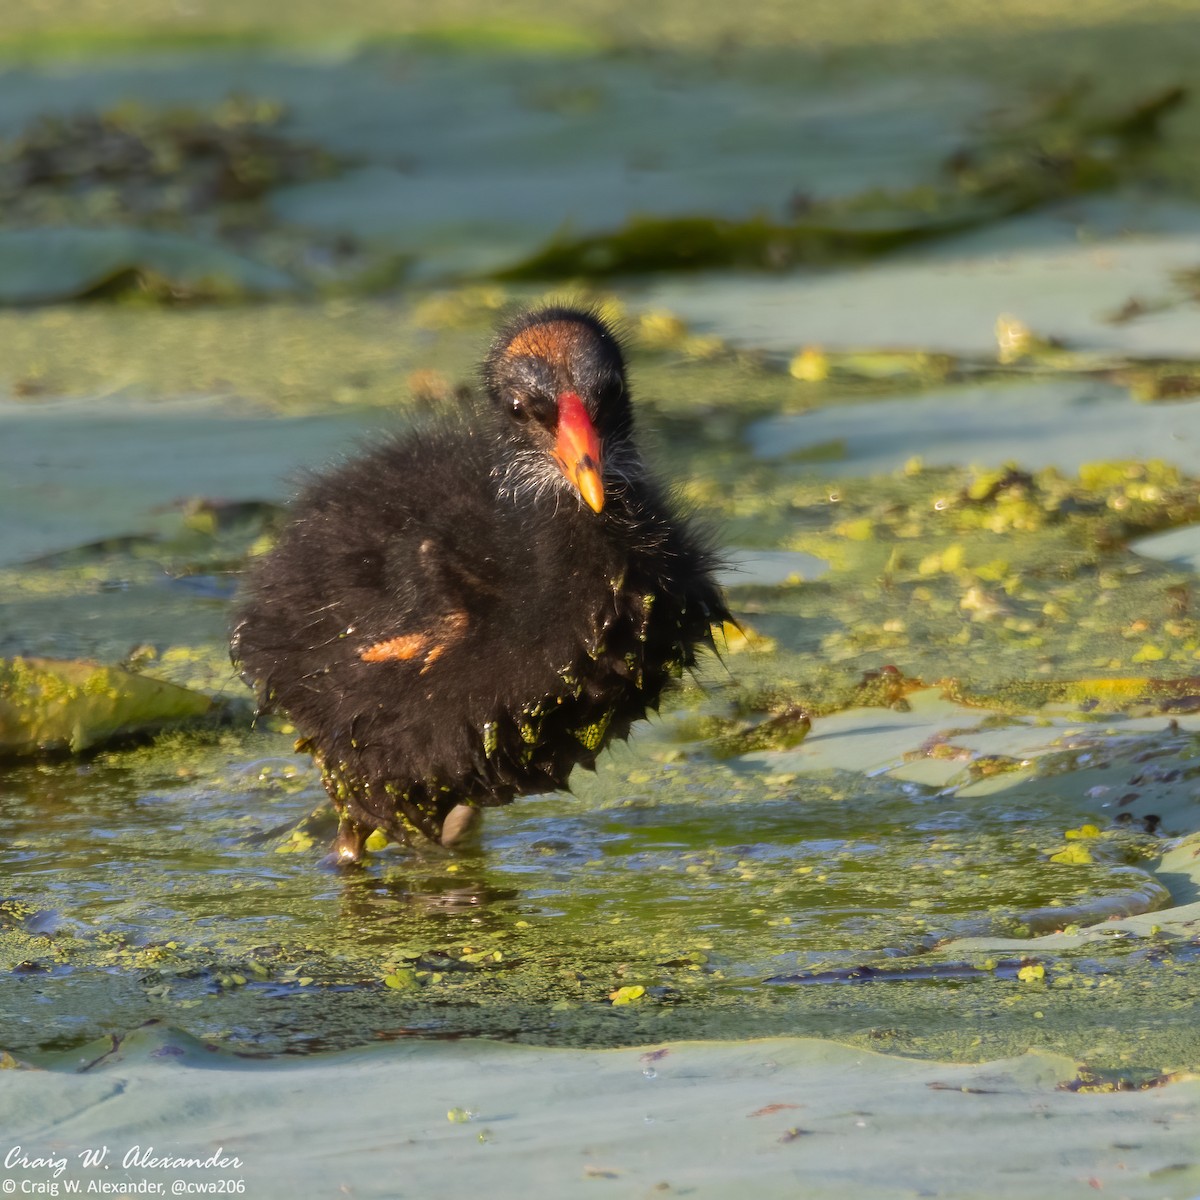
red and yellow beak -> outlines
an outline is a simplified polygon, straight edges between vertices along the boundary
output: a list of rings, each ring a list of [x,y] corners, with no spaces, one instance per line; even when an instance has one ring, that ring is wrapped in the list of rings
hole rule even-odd
[[[587,505],[597,513],[602,511],[605,500],[602,473],[602,458],[599,436],[578,393],[567,391],[558,396],[558,421],[555,457],[564,474],[577,490]]]

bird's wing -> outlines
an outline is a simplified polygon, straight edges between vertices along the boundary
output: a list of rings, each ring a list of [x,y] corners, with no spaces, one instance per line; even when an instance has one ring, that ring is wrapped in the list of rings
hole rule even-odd
[[[361,641],[357,656],[363,663],[418,662],[423,675],[446,651],[465,639],[474,622],[492,601],[493,585],[474,564],[469,569],[452,547],[426,538],[416,548],[416,553],[389,554],[389,574],[402,576],[397,590],[403,594],[403,604],[374,625],[373,632]]]
[[[424,629],[381,639],[361,648],[357,654],[363,663],[376,663],[421,660],[421,674],[426,673],[447,648],[463,638],[470,624],[468,613],[460,610],[450,612],[439,617]]]

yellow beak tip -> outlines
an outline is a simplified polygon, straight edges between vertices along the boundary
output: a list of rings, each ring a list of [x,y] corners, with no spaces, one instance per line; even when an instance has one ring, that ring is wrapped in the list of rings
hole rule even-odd
[[[597,473],[589,473],[580,477],[578,481],[580,493],[585,502],[594,512],[599,513],[603,510],[605,499],[602,481]]]

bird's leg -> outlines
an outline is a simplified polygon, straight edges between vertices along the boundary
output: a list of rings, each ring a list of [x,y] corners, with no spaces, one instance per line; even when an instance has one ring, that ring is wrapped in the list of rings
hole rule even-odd
[[[349,788],[343,772],[331,770],[322,755],[313,754],[321,771],[323,784],[339,817],[338,830],[329,854],[323,861],[323,865],[335,867],[351,867],[361,863],[365,849],[365,844],[372,831],[371,826],[361,824],[350,815]]]
[[[334,866],[354,866],[361,863],[366,841],[373,830],[358,823],[344,813],[340,813],[338,830],[328,861]]]

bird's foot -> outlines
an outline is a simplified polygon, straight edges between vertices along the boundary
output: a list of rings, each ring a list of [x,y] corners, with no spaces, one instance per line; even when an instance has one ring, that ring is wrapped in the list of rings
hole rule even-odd
[[[363,865],[361,859],[344,858],[334,849],[318,860],[317,866],[323,870],[343,872],[362,869]]]
[[[349,868],[361,865],[366,842],[373,831],[343,816],[340,821],[338,831],[329,854],[321,862],[322,866],[332,868]]]
[[[481,815],[478,809],[468,805],[459,804],[450,810],[443,822],[440,839],[441,846],[449,848],[455,846],[478,830],[481,822]]]

